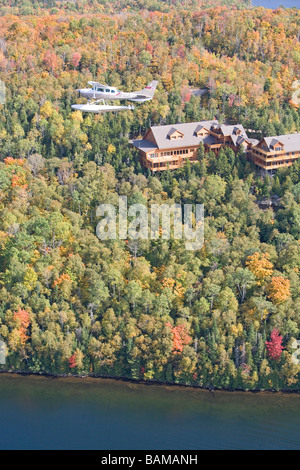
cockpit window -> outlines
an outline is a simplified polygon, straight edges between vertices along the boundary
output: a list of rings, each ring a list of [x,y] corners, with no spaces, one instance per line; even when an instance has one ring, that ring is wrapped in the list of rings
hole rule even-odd
[[[103,92],[104,90],[101,88],[97,88],[98,93],[99,92]]]

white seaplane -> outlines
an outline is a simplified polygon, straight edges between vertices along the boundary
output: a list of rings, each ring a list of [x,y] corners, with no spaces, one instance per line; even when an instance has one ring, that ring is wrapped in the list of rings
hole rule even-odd
[[[125,100],[136,102],[143,102],[152,100],[158,83],[158,81],[153,81],[146,86],[143,90],[134,92],[120,92],[117,88],[100,84],[101,83],[90,81],[92,82],[88,82],[93,88],[78,89],[77,92],[82,96],[90,100],[85,104],[76,104],[71,106],[73,110],[78,110],[83,112],[100,113],[112,111],[133,110],[135,109],[133,105],[109,105],[106,101]]]

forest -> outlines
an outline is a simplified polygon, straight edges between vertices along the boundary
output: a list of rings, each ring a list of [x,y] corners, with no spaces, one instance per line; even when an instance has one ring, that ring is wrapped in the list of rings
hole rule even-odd
[[[103,0],[66,2],[24,0],[0,2],[0,78],[5,86],[5,99],[0,106],[0,339],[6,344],[7,358],[0,370],[59,375],[94,375],[183,384],[209,388],[253,390],[298,390],[300,366],[295,358],[300,325],[300,161],[271,175],[260,175],[242,153],[236,154],[230,149],[222,150],[218,158],[199,149],[197,163],[153,175],[141,167],[137,153],[129,144],[130,138],[140,138],[151,125],[217,119],[222,123],[242,123],[250,138],[300,132],[300,110],[291,102],[292,84],[300,74],[300,9],[257,9],[242,1],[107,1]],[[205,242],[202,250],[186,251],[184,240],[98,240],[96,209],[102,203],[118,204],[119,195],[127,196],[129,204],[205,204]],[[153,100],[120,114],[87,115],[71,109],[71,104],[83,101],[75,91],[95,79],[127,91],[141,89],[152,80],[159,80],[159,84]],[[272,196],[278,196],[279,205],[266,208],[260,203]]]

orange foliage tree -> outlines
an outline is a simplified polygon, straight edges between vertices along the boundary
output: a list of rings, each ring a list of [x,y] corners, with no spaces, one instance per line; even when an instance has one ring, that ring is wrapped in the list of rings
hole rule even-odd
[[[171,323],[169,322],[165,325],[170,328],[173,336],[173,354],[180,353],[183,351],[184,346],[189,344],[191,342],[192,338],[188,334],[186,325],[182,324],[172,327]]]
[[[23,346],[28,338],[27,333],[28,328],[30,324],[30,317],[29,313],[25,310],[19,307],[19,309],[16,313],[15,311],[14,314],[13,318],[17,325],[18,331],[21,339],[21,343]]]
[[[290,289],[290,281],[282,276],[275,276],[277,277],[272,277],[271,281],[268,285],[266,291],[267,289],[267,294],[269,299],[275,304],[279,304],[283,302],[289,298],[291,294]]]
[[[59,286],[65,281],[72,282],[72,280],[69,275],[70,274],[62,273],[53,283],[53,287]]]

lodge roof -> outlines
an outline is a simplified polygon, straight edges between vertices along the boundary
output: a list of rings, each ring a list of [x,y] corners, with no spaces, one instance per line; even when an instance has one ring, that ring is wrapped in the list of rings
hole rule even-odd
[[[267,146],[269,151],[274,150],[270,147],[272,147],[278,143],[282,144],[285,151],[288,152],[295,151],[299,151],[300,149],[300,133],[295,133],[297,134],[292,134],[282,135],[276,136],[266,137],[260,142],[264,141],[265,142]]]
[[[140,140],[134,140],[130,143],[136,147],[146,152],[157,149],[169,149],[181,147],[188,147],[199,146],[200,142],[207,144],[211,144],[218,143],[218,138],[210,134],[205,136],[201,135],[196,135],[203,129],[207,129],[208,131],[219,130],[223,136],[230,136],[234,145],[242,145],[245,141],[250,142],[242,125],[220,125],[217,120],[207,120],[209,121],[204,121],[188,123],[181,123],[169,125],[157,126],[152,126],[148,131],[144,138]],[[170,137],[176,133],[180,133],[180,139],[171,139]],[[152,142],[146,139],[150,131],[153,137]]]
[[[220,125],[221,133],[225,136],[241,135],[247,138],[247,135],[243,126],[244,125],[238,124],[236,125]],[[240,132],[240,133],[238,132],[239,130]]]
[[[157,146],[151,142],[147,140],[143,139],[138,139],[140,140],[131,140],[130,142],[133,146],[146,152],[157,149]]]
[[[153,136],[157,144],[157,149],[172,148],[187,146],[198,146],[200,142],[204,140],[202,136],[197,136],[196,133],[201,129],[199,126],[206,127],[209,131],[212,125],[218,125],[218,121],[203,121],[199,122],[187,123],[182,123],[174,125],[152,126],[151,129]],[[171,140],[167,137],[171,135],[177,131],[184,136],[179,140]]]

